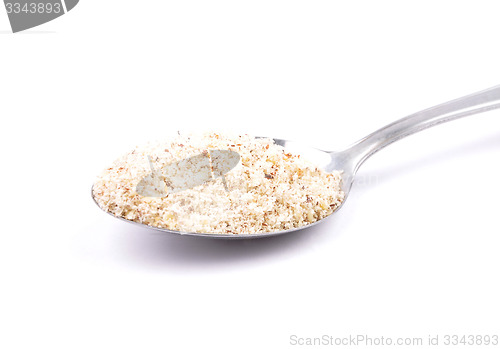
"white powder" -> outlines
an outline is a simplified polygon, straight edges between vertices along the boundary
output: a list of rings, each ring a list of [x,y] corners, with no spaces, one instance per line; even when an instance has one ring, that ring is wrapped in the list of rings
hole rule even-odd
[[[137,148],[114,162],[114,164],[104,171],[94,184],[93,193],[99,207],[113,214],[135,222],[182,232],[217,233],[217,234],[254,234],[278,231],[300,227],[329,216],[342,202],[344,195],[340,188],[340,172],[327,173],[295,155],[290,154],[283,147],[274,144],[271,139],[259,139],[246,135],[243,136],[220,135],[215,133],[179,137],[169,142],[161,142]],[[166,173],[176,166],[186,171],[194,171],[190,185],[175,179],[177,187],[182,189],[193,185],[198,185],[186,190],[168,190],[175,187],[171,179],[173,175]],[[228,172],[229,167],[214,161],[218,150],[231,150],[239,154],[240,162]],[[182,160],[213,154],[212,163],[216,165],[208,169],[202,161],[190,165],[197,169],[186,169]],[[147,158],[150,156],[157,172],[152,172]],[[177,178],[187,178],[184,173]],[[178,183],[184,183],[183,188]],[[148,194],[154,197],[142,196]]]

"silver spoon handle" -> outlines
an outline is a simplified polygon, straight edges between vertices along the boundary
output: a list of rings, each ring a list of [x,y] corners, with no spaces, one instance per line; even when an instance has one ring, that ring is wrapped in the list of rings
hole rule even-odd
[[[360,140],[350,147],[348,151],[355,161],[353,169],[355,173],[361,164],[372,155],[392,143],[405,137],[433,126],[464,117],[500,108],[500,85],[489,89],[456,99],[424,110],[403,118],[384,127],[374,132]]]

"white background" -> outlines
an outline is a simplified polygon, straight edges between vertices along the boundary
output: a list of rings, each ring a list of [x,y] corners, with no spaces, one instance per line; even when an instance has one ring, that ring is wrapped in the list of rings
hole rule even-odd
[[[0,7],[1,216],[0,255],[0,348],[290,348],[290,335],[302,337],[368,335],[375,337],[422,337],[451,334],[500,334],[499,233],[499,200],[500,110],[442,125],[396,143],[365,163],[346,205],[331,220],[310,229],[278,238],[243,241],[219,241],[157,233],[116,220],[98,209],[90,198],[90,188],[97,174],[114,159],[136,145],[181,130],[199,129],[226,130],[298,140],[329,150],[342,148],[389,122],[436,104],[500,84],[500,4],[496,1],[188,1],[82,1],[70,13],[54,21],[19,34],[11,34],[6,12]]]

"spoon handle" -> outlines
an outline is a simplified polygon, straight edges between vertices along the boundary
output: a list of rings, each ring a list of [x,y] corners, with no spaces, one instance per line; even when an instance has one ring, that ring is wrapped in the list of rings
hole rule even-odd
[[[390,144],[405,137],[433,126],[464,117],[500,108],[500,85],[494,87],[429,108],[406,117],[392,123],[374,132],[360,140],[350,147],[348,151],[355,160],[354,168],[353,169],[355,174],[361,164],[373,154]]]

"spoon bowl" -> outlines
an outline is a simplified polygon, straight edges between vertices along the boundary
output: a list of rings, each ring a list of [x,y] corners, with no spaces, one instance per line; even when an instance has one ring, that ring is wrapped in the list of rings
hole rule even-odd
[[[136,224],[156,230],[176,234],[225,239],[242,239],[270,237],[289,233],[308,228],[322,222],[329,218],[341,208],[347,199],[359,167],[370,157],[377,152],[396,141],[410,135],[436,125],[468,116],[481,113],[500,108],[500,85],[486,90],[453,100],[416,113],[392,123],[370,134],[343,150],[337,151],[326,151],[307,146],[299,142],[280,139],[273,139],[276,144],[282,146],[290,153],[299,155],[313,164],[327,172],[341,171],[341,189],[344,193],[344,199],[334,212],[327,217],[307,225],[301,227],[280,231],[250,234],[242,234],[181,232],[142,224],[108,213],[115,217],[130,223]],[[92,198],[96,201],[92,191]]]

